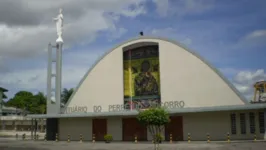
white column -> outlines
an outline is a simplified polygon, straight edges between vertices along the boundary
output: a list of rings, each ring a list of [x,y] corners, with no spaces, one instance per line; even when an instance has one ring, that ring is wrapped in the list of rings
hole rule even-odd
[[[57,56],[56,61],[56,110],[57,108],[56,113],[58,114],[60,113],[61,103],[61,97],[62,81],[62,50],[63,42],[59,42],[57,43],[56,58]]]
[[[3,91],[0,90],[0,117],[2,114],[2,109],[3,105],[2,107],[3,95]]]
[[[266,109],[264,109],[264,140],[266,140]]]

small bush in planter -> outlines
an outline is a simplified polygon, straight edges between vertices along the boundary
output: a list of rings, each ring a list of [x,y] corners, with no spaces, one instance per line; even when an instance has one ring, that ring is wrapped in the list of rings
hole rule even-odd
[[[112,135],[108,134],[106,134],[105,136],[104,134],[104,139],[106,143],[110,143],[113,139]]]
[[[163,136],[160,134],[156,134],[155,137],[155,139],[157,143],[161,143],[163,139]]]

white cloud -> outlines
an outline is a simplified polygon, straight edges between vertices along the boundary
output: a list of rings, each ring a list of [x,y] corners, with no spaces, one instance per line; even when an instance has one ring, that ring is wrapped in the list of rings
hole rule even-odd
[[[258,81],[265,80],[266,78],[266,74],[265,74],[263,69],[259,69],[259,70],[254,71],[256,72],[247,71],[243,71],[238,73],[234,79],[235,82],[238,83],[242,83],[247,84],[251,83],[251,84],[255,82],[253,81]]]
[[[207,0],[209,1],[203,0],[177,0],[173,1],[165,0],[153,0],[153,1],[156,5],[156,10],[159,15],[163,17],[165,17],[168,15],[176,15],[180,17],[181,17],[188,14],[196,14],[204,12],[212,8],[213,6],[213,0]]]
[[[110,31],[110,34],[107,35],[108,41],[112,41],[119,38],[127,32],[127,29],[123,28],[121,28],[114,30]]]
[[[175,29],[168,27],[169,28],[157,29],[153,29],[151,32],[151,34],[159,36],[165,36],[173,34],[175,31],[176,33],[176,29]]]
[[[153,1],[156,5],[156,10],[159,15],[163,17],[167,16],[167,15],[169,8],[169,1],[167,0],[153,0]]]
[[[261,81],[265,81],[266,79],[266,74],[263,69],[259,69],[255,71],[241,71],[236,74],[233,78],[232,81],[235,86],[243,95],[247,97],[248,100],[252,100],[252,97],[254,93],[254,89],[253,86],[256,82]]]
[[[192,39],[188,38],[186,38],[180,42],[186,45],[190,45],[192,43]]]
[[[79,82],[92,65],[97,59],[101,57],[104,51],[103,50],[99,50],[95,53],[96,52],[86,51],[83,50],[78,53],[72,51],[65,54],[64,58],[63,58],[65,62],[62,67],[62,82],[63,88],[70,88],[74,87],[75,88]],[[0,79],[1,79],[0,83],[6,85],[13,87],[20,90],[25,90],[34,91],[37,89],[40,91],[44,91],[44,93],[46,88],[47,74],[47,69],[45,65],[44,65],[37,68],[33,68],[17,70],[12,71],[0,74]],[[53,72],[56,71],[54,67]],[[73,61],[68,61],[71,60]]]
[[[18,62],[18,60],[23,61],[33,60],[38,57],[43,57],[47,55],[46,52],[48,43],[56,40],[55,24],[52,19],[58,14],[59,8],[63,8],[64,20],[64,30],[63,34],[64,44],[64,49],[68,49],[74,46],[86,46],[96,39],[99,33],[104,33],[103,36],[107,36],[109,40],[121,38],[128,30],[118,24],[120,20],[121,16],[133,18],[146,12],[144,5],[145,0],[103,0],[99,1],[85,0],[35,0],[29,3],[28,0],[23,0],[19,1],[0,1],[0,51],[1,55],[0,62],[0,85],[9,88],[11,93],[17,90],[27,90],[34,91],[39,90],[43,91],[46,87],[46,66],[39,61],[33,64],[18,64],[24,68],[23,70],[18,67],[10,67]],[[102,54],[104,50],[94,51],[89,51],[79,50],[79,52],[70,52],[64,51],[63,58],[63,87],[75,87],[81,78],[100,54]],[[12,61],[12,65],[7,63]]]
[[[118,31],[118,34],[109,38],[118,38],[126,32],[126,29],[116,26],[116,22],[119,21],[120,16],[130,17],[134,17],[139,15],[145,13],[145,9],[142,4],[143,0],[130,0],[126,1],[122,0],[111,0],[93,1],[79,0],[75,1],[65,0],[59,0],[55,2],[51,0],[42,1],[36,0],[34,2],[28,3],[28,1],[23,0],[16,4],[12,2],[7,3],[5,2],[0,2],[1,7],[9,7],[9,9],[3,9],[0,11],[6,11],[1,13],[0,20],[0,48],[1,56],[6,57],[29,57],[46,49],[48,43],[56,39],[55,25],[52,20],[58,13],[58,8],[63,7],[64,11],[64,31],[63,36],[66,47],[70,47],[75,44],[88,44],[96,38],[99,31],[110,31],[113,33]],[[16,15],[8,17],[10,10],[15,10]],[[20,19],[16,16],[19,16],[25,19]]]
[[[233,68],[219,68],[220,71],[226,76],[231,76],[229,77],[233,76],[236,76],[237,73],[241,72],[241,70]]]
[[[266,38],[266,30],[256,30],[246,35],[245,38],[246,40],[250,40],[258,38]]]
[[[254,47],[258,47],[261,46],[266,45],[266,30],[256,30],[252,31],[246,34],[238,40],[238,42],[232,47],[235,49],[242,49],[244,47],[252,47],[254,50]]]
[[[181,43],[185,45],[190,45],[192,43],[192,39],[188,37],[185,36],[177,31],[177,29],[172,28],[168,27],[168,28],[157,29],[153,29],[150,31],[152,35],[161,37],[170,38],[176,39]]]
[[[24,90],[29,90],[29,91],[38,89],[38,90],[42,91],[46,88],[47,70],[46,68],[33,68],[31,69],[13,72],[6,73],[1,75],[0,76],[2,80],[2,84],[6,84],[7,85],[16,87],[17,89]],[[75,86],[85,73],[88,68],[84,66],[78,66],[74,65],[76,66],[66,66],[63,70],[63,74],[62,81],[68,88],[70,85]]]

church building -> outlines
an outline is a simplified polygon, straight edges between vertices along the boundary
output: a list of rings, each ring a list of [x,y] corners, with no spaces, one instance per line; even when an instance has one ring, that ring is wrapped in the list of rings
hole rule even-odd
[[[114,141],[134,141],[135,136],[141,141],[151,141],[152,138],[147,129],[139,124],[136,118],[139,109],[146,109],[152,106],[157,105],[165,107],[170,115],[171,122],[167,125],[162,133],[165,141],[170,140],[170,134],[173,141],[182,141],[187,140],[189,134],[192,141],[206,140],[206,134],[210,135],[211,140],[226,140],[228,132],[232,140],[242,140],[253,139],[255,135],[259,139],[266,139],[266,103],[251,103],[245,99],[233,85],[213,66],[193,51],[190,50],[181,44],[171,40],[159,38],[141,36],[118,45],[109,51],[91,67],[77,86],[68,103],[63,107],[55,109],[60,109],[60,113],[50,113],[49,111],[44,115],[27,115],[31,118],[46,118],[47,134],[47,140],[54,140],[57,133],[60,140],[66,140],[69,134],[72,140],[78,140],[81,133],[84,140],[91,141],[94,135],[96,141],[103,141],[105,134],[111,134]],[[48,101],[48,108],[56,104]]]

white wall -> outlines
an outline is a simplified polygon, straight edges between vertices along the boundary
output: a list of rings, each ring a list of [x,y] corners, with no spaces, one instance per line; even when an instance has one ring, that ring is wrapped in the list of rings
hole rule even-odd
[[[209,133],[210,135],[210,139],[213,140],[226,140],[228,131],[230,134],[231,132],[231,126],[230,113],[232,112],[214,112],[210,113],[205,112],[207,113],[198,113],[184,114],[183,117],[183,130],[184,140],[187,140],[188,134],[189,132],[191,135],[191,140],[206,140],[207,138],[206,134]],[[256,116],[255,117],[256,133],[257,139],[262,139],[264,138],[264,134],[259,133],[259,128],[258,111],[237,111],[232,113],[236,113],[237,134],[233,135],[230,135],[231,140],[253,140],[255,135],[250,133],[249,114],[247,113],[251,112],[255,112]],[[241,134],[240,125],[240,119],[239,114],[241,113],[245,113],[246,115],[246,134]]]
[[[174,44],[167,42],[159,42],[160,55],[160,59],[161,93],[162,101],[178,101],[183,100],[186,107],[203,107],[212,106],[233,105],[244,104],[238,96],[209,66],[192,54],[188,52],[182,48]]]
[[[191,114],[185,114],[183,117],[183,130],[184,140],[187,140],[188,134],[189,132],[191,135],[191,140],[206,140],[206,134],[209,133],[212,140],[216,139],[217,140],[224,140],[227,132],[230,132],[230,118],[229,113],[201,113],[193,114],[195,113]]]
[[[206,134],[209,133],[210,135],[210,141],[215,140],[215,141],[219,140],[223,141],[226,140],[228,131],[231,134],[231,128],[230,113],[236,113],[236,117],[237,133],[236,135],[230,135],[230,140],[242,140],[246,139],[253,140],[255,135],[250,133],[249,112],[254,112],[255,114],[256,135],[258,140],[261,139],[265,139],[264,134],[259,133],[259,125],[258,114],[259,110],[252,111],[246,111],[224,112],[213,112],[195,113],[191,113],[183,114],[183,137],[186,142],[188,133],[190,133],[192,141],[198,141],[200,140],[205,141],[207,138]],[[92,140],[92,119],[88,118],[64,118],[59,120],[59,140],[67,140],[67,135],[70,134],[71,136],[71,140],[79,140],[79,135],[83,133],[84,140]],[[122,123],[122,118],[118,117],[111,117],[107,119],[107,133],[112,135],[114,141],[122,141],[123,134]],[[241,134],[240,127],[240,120],[239,113],[246,113],[246,134]],[[153,140],[148,130],[147,135],[148,141]],[[163,137],[165,132],[162,132]]]
[[[102,111],[108,111],[108,105],[123,104],[123,52],[122,48],[126,46],[140,42],[155,42],[159,43],[160,62],[161,96],[163,102],[170,101],[178,101],[183,100],[185,103],[185,107],[203,107],[210,106],[233,105],[244,104],[233,90],[212,70],[202,61],[195,56],[179,46],[169,42],[156,39],[141,39],[132,41],[116,48],[102,59],[91,71],[73,97],[68,106],[68,107],[81,106],[88,106],[88,112],[93,112],[93,106],[98,105],[102,105]]]
[[[71,136],[71,140],[79,140],[80,138],[80,134],[84,135],[83,136],[83,139],[87,141],[90,140],[92,140],[92,119],[90,118],[63,118],[59,119],[59,139],[62,140],[67,140],[67,137],[69,133]],[[121,141],[122,139],[122,118],[112,117],[107,119],[107,133],[113,135],[113,139],[116,141]]]
[[[83,136],[83,140],[92,140],[92,119],[88,118],[60,118],[59,121],[59,140],[65,140],[66,142],[68,134],[70,134],[71,141],[72,140],[79,140],[80,138],[80,134],[84,135]]]
[[[123,137],[123,132],[122,134],[123,130],[122,123],[122,118],[114,117],[110,118],[108,118],[107,121],[107,133],[112,135],[113,136],[113,140],[116,141],[122,141]]]
[[[109,54],[96,65],[88,75],[78,90],[69,104],[68,107],[81,106],[87,106],[89,112],[93,112],[93,106],[98,105],[102,106],[103,110],[101,111],[108,111],[108,105],[121,104],[123,103],[123,65],[122,67],[123,58],[121,48],[114,51]]]

